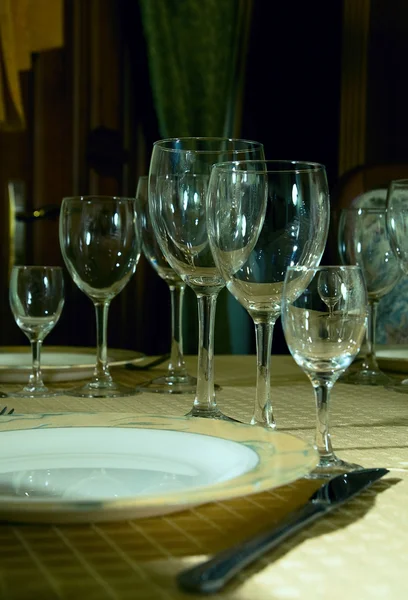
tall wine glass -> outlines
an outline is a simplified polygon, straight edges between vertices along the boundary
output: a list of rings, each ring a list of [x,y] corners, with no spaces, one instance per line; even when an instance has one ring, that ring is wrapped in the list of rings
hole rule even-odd
[[[389,186],[387,196],[387,228],[392,249],[396,256],[404,274],[408,275],[408,179],[393,180]],[[393,383],[386,387],[402,393],[408,393],[408,378],[403,380]]]
[[[380,299],[392,290],[401,277],[402,271],[391,247],[386,224],[386,208],[366,208],[353,207],[341,210],[338,233],[339,252],[343,265],[359,265],[363,272],[367,286],[368,298],[368,314],[366,348],[366,353],[361,364],[357,370],[347,372],[341,377],[341,382],[368,385],[389,385],[393,381],[379,369],[375,353],[375,337],[377,308]]]
[[[366,327],[367,295],[363,273],[359,266],[323,266],[315,268],[288,267],[282,298],[282,320],[284,335],[290,351],[296,362],[308,376],[314,389],[316,405],[316,425],[315,444],[320,456],[319,463],[314,473],[318,477],[331,476],[337,472],[347,472],[360,467],[340,459],[334,454],[329,431],[329,406],[330,392],[337,379],[351,363],[358,352],[363,341]],[[331,284],[327,276],[335,273],[341,280],[341,295],[332,313],[321,295],[320,280],[323,276]]]
[[[189,414],[193,416],[228,419],[219,409],[215,398],[213,367],[214,321],[217,297],[225,282],[215,265],[209,245],[206,218],[206,198],[211,168],[214,163],[237,159],[264,159],[263,145],[258,142],[221,138],[175,138],[157,141],[153,147],[149,176],[149,204],[153,227],[160,246],[168,262],[185,283],[191,287],[197,296],[199,320],[199,335],[197,389],[192,409]]]
[[[44,384],[41,371],[41,349],[43,341],[59,320],[64,304],[64,286],[63,273],[61,267],[38,266],[14,266],[11,273],[9,292],[10,306],[16,323],[29,339],[32,350],[32,369],[28,382],[21,392],[12,394],[19,397],[46,397],[56,395],[60,392],[53,392]]]
[[[76,396],[102,398],[136,394],[136,390],[114,382],[109,371],[107,352],[107,321],[110,302],[125,286],[134,272],[141,252],[141,222],[136,210],[135,199],[129,198],[91,196],[64,198],[61,206],[59,235],[62,254],[68,270],[75,283],[93,302],[96,314],[97,348],[96,364],[92,380],[81,387],[66,392]]]
[[[255,408],[251,423],[274,428],[275,424],[270,389],[270,371],[272,339],[275,322],[280,315],[283,284],[287,267],[294,265],[313,267],[319,264],[326,243],[329,221],[329,197],[325,169],[321,164],[291,161],[236,161],[213,165],[208,196],[207,220],[210,243],[216,265],[226,281],[228,289],[251,316],[255,325],[257,352],[257,378]]]
[[[148,176],[141,176],[138,181],[136,196],[139,203],[142,220],[142,247],[144,255],[160,277],[166,282],[170,290],[171,304],[171,349],[170,358],[167,368],[167,375],[156,378],[140,386],[140,389],[152,392],[163,393],[196,393],[197,379],[189,375],[186,369],[183,353],[182,326],[182,313],[184,293],[186,285],[177,273],[171,267],[162,252],[155,236],[151,222],[148,205]]]

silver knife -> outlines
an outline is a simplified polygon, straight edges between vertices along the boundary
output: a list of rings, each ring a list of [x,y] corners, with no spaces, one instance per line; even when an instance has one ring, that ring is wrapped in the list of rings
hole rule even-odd
[[[363,469],[339,475],[326,482],[313,494],[302,508],[293,513],[282,523],[270,530],[265,531],[215,555],[212,559],[181,572],[177,577],[177,583],[182,590],[192,593],[202,593],[209,594],[217,592],[241,570],[268,551],[276,547],[281,542],[307,525],[337,508],[354,497],[390,471],[384,468]]]

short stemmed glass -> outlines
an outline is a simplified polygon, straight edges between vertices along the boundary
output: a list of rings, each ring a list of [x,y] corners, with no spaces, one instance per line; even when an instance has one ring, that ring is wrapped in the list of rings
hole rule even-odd
[[[215,265],[208,241],[206,214],[206,197],[212,164],[229,160],[264,159],[263,145],[258,142],[235,139],[217,138],[174,138],[156,142],[153,147],[149,176],[149,208],[156,237],[166,259],[183,281],[193,289],[198,299],[199,335],[197,388],[193,406],[189,415],[209,418],[228,419],[217,406],[214,388],[213,360],[214,348],[214,322],[217,297],[225,282]]]
[[[366,329],[367,303],[367,293],[363,274],[359,266],[323,266],[312,269],[307,269],[300,267],[289,267],[286,274],[282,300],[282,320],[283,330],[288,347],[296,362],[308,376],[314,389],[316,405],[316,426],[315,443],[320,459],[313,476],[319,477],[331,476],[337,472],[347,472],[361,467],[338,458],[333,451],[329,430],[329,402],[330,392],[337,379],[351,363],[358,352],[363,341]],[[321,279],[325,277],[329,296],[337,297],[337,289],[329,290],[334,273],[341,281],[341,293],[332,312],[321,294]]]
[[[387,196],[387,226],[391,247],[396,256],[404,274],[408,275],[408,179],[393,180],[389,186]],[[386,388],[403,393],[408,393],[408,378],[401,381],[395,381]]]
[[[162,252],[155,236],[151,222],[148,206],[148,176],[141,176],[138,181],[136,196],[139,206],[142,219],[142,247],[144,255],[156,272],[167,284],[170,290],[171,306],[171,347],[170,358],[167,368],[167,375],[155,378],[141,385],[140,389],[152,392],[163,393],[196,393],[197,379],[189,375],[186,369],[183,353],[182,320],[183,301],[186,285],[176,272],[171,267]]]
[[[91,196],[63,198],[60,215],[60,246],[67,269],[76,284],[93,302],[96,314],[97,350],[96,364],[92,380],[81,387],[66,392],[74,396],[99,398],[132,395],[136,393],[136,389],[120,385],[113,380],[109,370],[107,350],[107,327],[108,311],[111,300],[122,291],[135,271],[141,250],[141,221],[136,209],[136,200],[131,198]]]
[[[41,371],[41,346],[48,333],[53,329],[60,317],[64,303],[64,286],[63,273],[61,267],[39,266],[14,266],[11,273],[9,292],[10,307],[17,324],[30,341],[32,350],[32,370],[27,384],[21,392],[12,394],[19,397],[45,397],[57,395],[59,392],[52,391],[44,384]]]
[[[215,262],[227,285],[228,289],[251,316],[255,325],[257,352],[257,378],[255,408],[251,423],[275,428],[270,389],[270,372],[272,339],[275,322],[280,315],[283,284],[287,267],[292,265],[317,266],[320,262],[327,238],[329,222],[329,196],[325,168],[321,164],[290,161],[237,161],[213,165],[209,188],[207,214],[209,239]]]
[[[389,239],[386,223],[386,208],[365,208],[351,207],[341,211],[339,222],[338,236],[339,252],[343,265],[360,265],[365,278],[368,295],[368,313],[366,347],[366,352],[362,362],[356,370],[346,372],[341,378],[341,382],[368,385],[388,385],[393,382],[386,374],[381,371],[376,360],[375,348],[376,315],[379,301],[382,297],[391,291],[401,278],[402,272],[397,259],[392,250]]]

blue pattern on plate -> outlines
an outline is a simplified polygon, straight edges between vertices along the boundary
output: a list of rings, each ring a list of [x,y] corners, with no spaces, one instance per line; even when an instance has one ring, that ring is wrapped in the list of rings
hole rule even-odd
[[[378,307],[376,333],[376,344],[408,344],[408,278],[404,275],[394,288],[380,300]],[[386,204],[387,189],[381,188],[366,192],[356,197],[352,203],[353,206],[364,208],[383,208]]]

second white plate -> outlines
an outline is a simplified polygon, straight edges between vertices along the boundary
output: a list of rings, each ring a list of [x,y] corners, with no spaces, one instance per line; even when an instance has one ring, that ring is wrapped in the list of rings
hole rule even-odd
[[[397,372],[404,373],[408,372],[408,345],[396,345],[394,346],[376,346],[376,355],[378,363],[381,369]]]
[[[96,360],[96,348],[55,346],[45,346],[41,353],[41,366],[44,382],[53,382],[85,379],[92,376]],[[31,355],[29,347],[17,346],[0,348],[0,381],[8,383],[26,383],[31,369]],[[110,366],[120,366],[130,362],[137,362],[143,360],[144,354],[130,350],[107,349]]]

